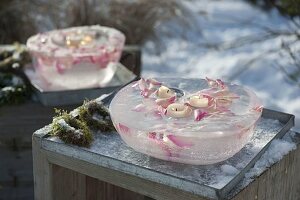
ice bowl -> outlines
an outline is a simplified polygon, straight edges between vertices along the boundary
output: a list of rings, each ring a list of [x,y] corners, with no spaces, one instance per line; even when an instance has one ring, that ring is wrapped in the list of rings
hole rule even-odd
[[[239,85],[226,83],[218,79],[198,79],[168,78],[142,79],[128,85],[118,92],[113,99],[109,107],[111,118],[116,129],[125,143],[137,151],[159,159],[189,164],[202,165],[212,164],[223,161],[231,157],[242,149],[251,138],[257,121],[261,117],[262,109],[262,105],[254,92],[247,88]]]
[[[114,63],[119,61],[125,42],[125,36],[119,31],[115,29],[97,25],[92,26],[87,26],[67,28],[38,34],[31,37],[27,40],[27,47],[33,58],[33,65],[38,76],[43,81],[53,90],[70,89],[77,89],[103,86],[110,81],[114,74],[116,69],[111,63]]]

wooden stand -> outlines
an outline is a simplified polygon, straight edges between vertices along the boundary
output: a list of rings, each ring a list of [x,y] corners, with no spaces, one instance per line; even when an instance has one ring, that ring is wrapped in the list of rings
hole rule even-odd
[[[167,185],[162,183],[153,182],[142,178],[124,173],[124,172],[101,166],[76,158],[78,154],[77,150],[73,152],[71,151],[73,147],[65,146],[66,150],[60,153],[55,150],[58,146],[54,146],[49,150],[51,144],[46,144],[43,137],[46,133],[42,130],[33,134],[33,151],[34,173],[35,199],[60,200],[74,199],[87,200],[122,199],[147,199],[151,198],[165,200],[183,199],[186,200],[204,200],[205,198]],[[232,199],[237,200],[296,200],[300,198],[300,173],[296,170],[300,170],[300,139],[298,138],[298,142],[297,149],[291,152],[281,160],[265,171],[257,178],[245,188],[237,193]],[[85,158],[89,156],[87,152],[86,155],[81,156]],[[84,152],[79,149],[79,154]]]

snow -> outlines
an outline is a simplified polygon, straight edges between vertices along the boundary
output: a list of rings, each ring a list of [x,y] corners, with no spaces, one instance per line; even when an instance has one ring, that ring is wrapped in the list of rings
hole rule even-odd
[[[292,142],[290,142],[283,140],[279,140],[277,139],[273,141],[268,149],[263,155],[259,161],[257,161],[253,168],[248,172],[246,173],[245,177],[249,179],[251,179],[256,176],[260,175],[266,168],[277,162],[281,159],[282,159],[284,155],[285,155],[292,150],[296,149],[296,144]]]
[[[230,165],[225,164],[221,166],[221,169],[224,174],[229,175],[236,175],[239,171],[238,169]]]
[[[251,5],[244,1],[236,1],[232,0],[224,1],[182,1],[190,12],[190,17],[192,21],[192,25],[184,27],[175,19],[158,25],[156,32],[160,37],[160,41],[149,40],[143,47],[143,68],[142,75],[146,77],[196,77],[203,78],[205,77],[218,78],[247,86],[255,91],[262,100],[265,107],[280,111],[287,112],[296,115],[296,125],[295,130],[300,130],[300,90],[298,86],[287,78],[287,77],[282,71],[278,69],[277,63],[281,64],[289,71],[294,70],[290,58],[283,51],[271,52],[281,48],[282,41],[287,42],[292,41],[294,36],[284,35],[267,38],[268,33],[266,29],[270,29],[283,32],[290,32],[294,27],[292,23],[287,19],[283,17],[275,10],[268,12],[263,11]],[[245,45],[238,46],[235,48],[230,48],[230,43],[238,38],[252,36],[253,35],[262,40],[258,42],[250,42]],[[219,49],[207,48],[204,44],[218,44],[222,43]],[[300,49],[299,42],[294,42],[293,49]],[[234,45],[238,45],[237,41]],[[257,62],[253,62],[256,58]]]
[[[58,121],[57,119],[57,124],[61,125],[60,126],[68,131],[75,131],[76,130],[73,126],[72,128],[69,124],[68,125],[64,119],[59,119]]]

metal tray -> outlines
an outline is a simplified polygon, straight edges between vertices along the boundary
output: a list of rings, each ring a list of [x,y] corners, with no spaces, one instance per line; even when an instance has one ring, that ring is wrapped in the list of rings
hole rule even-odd
[[[89,100],[94,99],[104,94],[108,94],[112,92],[137,78],[137,76],[135,75],[120,63],[117,63],[117,69],[115,74],[111,81],[104,87],[100,88],[88,88],[84,89],[70,90],[50,91],[44,88],[43,84],[38,80],[33,69],[28,67],[25,71],[25,73],[29,79],[33,89],[36,99],[46,106],[56,106],[69,105],[82,104],[84,100],[89,99]]]
[[[57,138],[47,135],[43,138],[42,147],[47,150],[62,153],[68,155],[70,151],[73,158],[83,160],[95,164],[99,166],[106,167],[148,180],[169,186],[204,197],[212,199],[226,199],[229,192],[243,179],[246,172],[250,169],[266,150],[270,144],[274,139],[283,137],[294,125],[294,116],[290,114],[264,109],[261,120],[258,124],[255,130],[254,137],[248,144],[255,144],[252,140],[256,141],[261,145],[259,147],[247,145],[238,153],[231,158],[218,164],[202,166],[189,165],[165,161],[153,158],[135,151],[126,145],[117,133],[113,134],[95,134],[95,140],[90,148],[81,148],[73,145],[65,144]],[[217,175],[215,174],[223,164],[231,165],[235,167],[243,162],[244,164],[238,173],[226,179],[226,183],[222,185],[216,185],[210,183],[225,175],[221,173]],[[116,91],[102,100],[108,106]],[[276,129],[268,128],[265,123],[274,123],[280,124]],[[255,148],[255,153],[249,155],[251,148]]]

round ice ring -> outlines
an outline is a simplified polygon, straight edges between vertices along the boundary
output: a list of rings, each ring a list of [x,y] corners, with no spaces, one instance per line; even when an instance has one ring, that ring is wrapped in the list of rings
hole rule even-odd
[[[74,89],[86,88],[104,86],[111,80],[116,70],[116,66],[112,64],[119,61],[125,42],[125,38],[124,34],[117,30],[109,27],[95,25],[93,26],[89,26],[75,27],[51,31],[37,34],[31,37],[27,41],[27,46],[33,58],[33,65],[38,76],[51,90]]]
[[[242,149],[252,136],[257,121],[260,117],[262,112],[262,105],[254,92],[245,87],[235,84],[225,83],[219,79],[215,80],[211,79],[155,78],[157,79],[143,79],[130,84],[125,87],[116,94],[111,103],[109,108],[111,117],[114,125],[124,142],[137,151],[159,159],[189,164],[202,165],[211,164],[223,161],[231,157]],[[170,93],[166,88],[171,89],[175,97],[170,96],[164,101],[168,104],[161,104],[161,99],[158,93],[164,90]],[[195,96],[205,100],[206,105],[200,104],[196,104],[190,100]],[[187,110],[183,117],[177,114],[177,108]],[[180,95],[176,95],[176,91],[182,91]],[[176,113],[168,113],[172,111]]]

